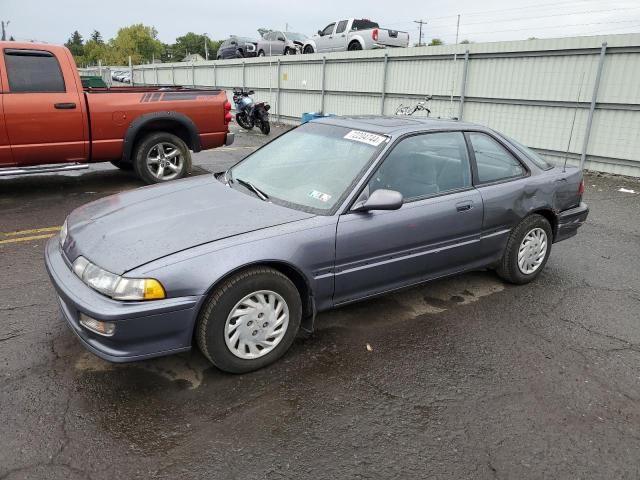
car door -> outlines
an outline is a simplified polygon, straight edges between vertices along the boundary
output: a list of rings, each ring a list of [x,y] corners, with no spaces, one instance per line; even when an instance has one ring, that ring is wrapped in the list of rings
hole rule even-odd
[[[502,255],[511,230],[517,225],[528,212],[529,199],[535,196],[537,188],[530,185],[531,181],[527,167],[521,162],[507,144],[491,134],[484,132],[466,132],[466,137],[469,145],[474,175],[474,184],[482,196],[485,214],[482,229],[482,240],[481,244],[482,254],[488,261],[492,259],[499,259]]]
[[[482,226],[483,206],[479,192],[472,187],[470,162],[463,132],[436,132],[409,136],[399,140],[369,180],[361,196],[380,188],[398,191],[404,195],[404,203],[400,209],[391,211],[348,212],[340,216],[336,233],[335,304],[343,303],[469,268],[475,264]]]
[[[336,24],[335,23],[331,23],[324,28],[321,33],[315,40],[317,52],[327,52],[332,50],[333,44],[332,44],[334,28]]]
[[[0,76],[0,168],[14,165],[9,139],[7,134],[4,116],[4,97],[2,76]],[[0,59],[0,69],[4,70],[4,65]]]
[[[81,85],[76,85],[75,65],[66,64],[62,70],[58,58],[50,51],[38,49],[19,49],[5,48],[3,52],[8,87],[3,94],[5,123],[14,161],[17,165],[49,164],[86,161],[88,156],[88,122],[85,115]],[[61,56],[61,61],[68,62],[67,58]]]
[[[347,46],[347,31],[348,20],[342,20],[337,23],[335,31],[333,35],[331,51],[342,51],[346,50]]]
[[[278,32],[273,32],[272,49],[273,55],[284,55],[286,40],[284,33],[280,31],[276,31]]]

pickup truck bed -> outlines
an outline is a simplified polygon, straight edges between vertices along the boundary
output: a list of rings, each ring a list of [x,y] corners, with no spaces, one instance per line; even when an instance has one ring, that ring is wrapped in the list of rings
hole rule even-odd
[[[231,143],[234,137],[228,130],[231,106],[223,90],[176,87],[140,87],[92,88],[84,90],[72,55],[65,47],[34,43],[0,42],[0,176],[26,172],[40,173],[39,166],[47,165],[46,171],[65,170],[74,165],[110,161],[120,168],[133,169],[148,184],[180,177],[189,173],[191,164],[190,152],[213,148]],[[152,164],[156,174],[148,168]]]

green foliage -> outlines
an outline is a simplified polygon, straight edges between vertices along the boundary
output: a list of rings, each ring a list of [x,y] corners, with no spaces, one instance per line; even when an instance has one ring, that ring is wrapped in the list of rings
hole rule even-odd
[[[75,57],[80,57],[84,54],[84,50],[83,39],[80,33],[76,30],[65,44],[65,45],[71,52]]]
[[[444,45],[444,43],[441,39],[437,38],[433,38],[429,44],[427,45],[430,46],[437,46]]]
[[[131,56],[133,64],[151,63],[153,59],[160,58],[164,51],[162,43],[157,38],[157,31],[154,27],[146,26],[142,24],[136,24],[131,26],[122,28],[118,31],[117,36],[109,41],[110,53],[113,60],[109,62],[110,64],[123,65],[128,63],[128,57]]]
[[[184,35],[177,38],[175,43],[167,48],[168,52],[168,60],[174,62],[182,61],[187,55],[194,54],[198,54],[205,58],[206,56],[205,41],[209,54],[209,59],[215,59],[216,57],[217,51],[221,43],[220,41],[213,41],[204,35],[189,32]]]
[[[461,44],[469,44],[474,43],[467,39],[465,39],[459,42]]]
[[[91,35],[90,37],[91,41],[93,41],[98,44],[102,44],[104,43],[100,32],[96,30],[94,30]]]

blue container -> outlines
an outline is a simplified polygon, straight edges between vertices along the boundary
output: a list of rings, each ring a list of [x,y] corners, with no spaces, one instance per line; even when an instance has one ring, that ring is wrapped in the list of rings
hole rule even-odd
[[[301,123],[305,123],[311,121],[315,119],[333,116],[333,115],[314,112],[309,112],[311,113],[303,113],[301,119]]]

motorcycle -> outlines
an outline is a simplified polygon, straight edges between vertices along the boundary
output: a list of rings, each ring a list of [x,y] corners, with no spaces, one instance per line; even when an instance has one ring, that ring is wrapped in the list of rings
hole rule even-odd
[[[237,88],[233,90],[233,99],[236,109],[236,121],[241,127],[247,130],[251,130],[256,125],[263,134],[268,135],[270,131],[269,115],[270,105],[266,102],[261,102],[255,103],[251,97],[255,92],[252,90],[247,90]]]
[[[414,106],[408,105],[400,104],[395,113],[395,115],[411,116],[418,111],[426,111],[427,113],[426,117],[430,117],[431,111],[426,104],[431,100],[432,100],[432,96],[426,96],[424,99],[418,102]]]

